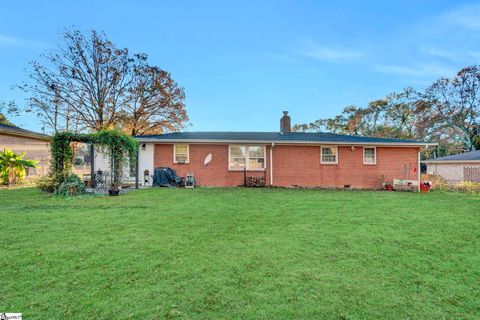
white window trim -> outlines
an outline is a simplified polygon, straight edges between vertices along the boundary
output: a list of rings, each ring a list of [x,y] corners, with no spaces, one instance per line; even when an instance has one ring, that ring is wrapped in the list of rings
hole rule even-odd
[[[366,165],[376,165],[377,163],[377,148],[374,146],[364,146],[363,149],[363,164]],[[373,163],[369,163],[365,161],[365,149],[374,149],[374,161]]]
[[[180,143],[177,145],[186,145],[187,147],[187,161],[183,162],[180,162],[176,161],[176,148],[177,144],[174,144],[173,151],[173,163],[177,163],[181,164],[185,163],[189,163],[189,144],[186,144]]]
[[[238,169],[232,168],[230,167],[231,159],[231,146],[242,146],[246,147],[246,158],[245,156],[246,161],[245,165],[247,171],[265,171],[267,157],[266,156],[266,147],[265,145],[261,145],[247,144],[248,145],[242,144],[234,144],[228,146],[228,170],[231,171],[244,171],[244,169]],[[263,156],[264,162],[264,168],[260,169],[250,169],[248,168],[249,164],[249,156],[248,147],[262,147],[264,151],[264,158]]]
[[[338,164],[338,160],[339,156],[338,151],[338,146],[321,146],[320,153],[320,160],[321,164],[331,164],[333,165]],[[335,153],[335,161],[333,162],[327,161],[323,161],[323,149],[326,148],[333,148],[336,150]]]
[[[234,146],[247,146],[245,145],[228,145],[228,161],[227,166],[229,171],[242,171],[245,169],[235,169],[230,167],[231,161],[231,147]],[[246,158],[248,158],[248,152],[246,149]],[[247,167],[247,163],[245,163],[246,168]]]
[[[338,146],[321,146],[320,149],[320,163],[323,164],[338,164]],[[326,148],[334,148],[335,150],[335,161],[323,161],[323,149]]]

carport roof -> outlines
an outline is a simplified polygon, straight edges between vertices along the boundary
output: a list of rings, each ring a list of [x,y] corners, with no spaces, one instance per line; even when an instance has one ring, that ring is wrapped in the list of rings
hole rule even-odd
[[[448,162],[472,162],[472,161],[476,162],[480,162],[480,150],[476,151],[473,151],[460,154],[453,155],[427,160],[424,162],[430,163],[434,163],[439,162],[437,163]]]

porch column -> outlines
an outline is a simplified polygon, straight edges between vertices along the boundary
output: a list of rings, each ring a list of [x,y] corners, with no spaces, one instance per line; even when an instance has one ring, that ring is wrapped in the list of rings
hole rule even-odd
[[[274,143],[273,141],[270,147],[270,164],[269,162],[270,168],[270,175],[269,173],[270,179],[270,186],[273,186],[273,153]]]
[[[136,174],[135,179],[135,188],[138,189],[139,187],[139,150],[137,150],[136,159],[136,171],[135,169]]]
[[[91,179],[90,184],[93,189],[95,186],[95,166],[94,168],[95,161],[95,157],[94,153],[95,153],[94,149],[94,145],[92,142],[90,145],[90,156],[91,154],[90,160],[91,164],[90,169],[90,173]]]

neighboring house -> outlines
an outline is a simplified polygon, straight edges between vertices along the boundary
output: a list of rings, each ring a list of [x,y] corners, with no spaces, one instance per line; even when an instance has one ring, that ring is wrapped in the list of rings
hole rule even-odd
[[[4,124],[0,124],[0,150],[8,148],[17,153],[25,152],[26,154],[25,159],[32,160],[38,160],[39,162],[37,168],[29,168],[27,172],[27,176],[43,175],[49,172],[48,171],[50,158],[50,137],[46,135],[24,129],[14,126]]]
[[[412,180],[419,185],[419,154],[422,149],[432,144],[411,140],[388,139],[321,133],[309,133],[291,132],[289,115],[285,111],[281,121],[281,132],[184,132],[155,135],[137,136],[140,145],[139,158],[139,185],[151,185],[154,168],[161,167],[169,167],[176,170],[177,174],[184,177],[189,173],[193,173],[197,185],[206,186],[243,186],[245,171],[247,176],[257,176],[264,177],[268,186],[290,186],[380,189],[383,181],[392,185],[394,179]]]
[[[450,184],[454,184],[463,181],[480,182],[480,151],[473,151],[466,153],[448,156],[424,161],[427,165],[427,174],[440,175]]]

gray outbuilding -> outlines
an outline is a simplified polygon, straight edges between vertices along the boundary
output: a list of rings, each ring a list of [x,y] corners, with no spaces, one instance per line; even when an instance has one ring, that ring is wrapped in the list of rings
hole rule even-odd
[[[478,151],[474,151],[461,154],[447,156],[424,161],[427,166],[427,173],[442,176],[449,184],[453,184],[464,181],[476,182],[480,183],[480,150]]]

